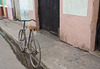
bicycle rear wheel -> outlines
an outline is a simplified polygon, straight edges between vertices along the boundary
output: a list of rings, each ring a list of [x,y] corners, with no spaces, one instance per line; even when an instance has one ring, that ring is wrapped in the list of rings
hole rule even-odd
[[[26,38],[24,30],[22,28],[19,32],[18,36],[18,40],[20,44],[19,48],[20,48],[21,51],[24,51],[26,43],[26,39],[25,36]]]
[[[36,39],[32,40],[31,41],[30,48],[29,48],[31,52],[30,55],[30,59],[31,63],[34,68],[38,68],[40,64],[41,60],[41,51],[39,43]]]

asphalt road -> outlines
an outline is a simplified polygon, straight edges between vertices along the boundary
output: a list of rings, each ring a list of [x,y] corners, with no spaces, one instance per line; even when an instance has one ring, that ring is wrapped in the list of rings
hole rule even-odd
[[[26,69],[17,59],[10,46],[9,45],[1,35],[0,36],[0,69]]]

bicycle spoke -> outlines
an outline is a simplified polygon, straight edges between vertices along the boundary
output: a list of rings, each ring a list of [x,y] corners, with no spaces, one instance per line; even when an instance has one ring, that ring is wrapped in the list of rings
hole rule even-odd
[[[41,52],[40,47],[38,42],[34,39],[34,40],[31,41],[30,47],[32,51],[30,58],[31,62],[33,67],[38,67],[40,63],[41,59]],[[33,59],[35,60],[32,60]]]

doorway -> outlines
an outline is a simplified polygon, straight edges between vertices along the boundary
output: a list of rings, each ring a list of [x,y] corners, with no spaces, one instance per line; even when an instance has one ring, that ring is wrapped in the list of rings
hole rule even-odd
[[[99,9],[98,16],[97,27],[96,40],[95,46],[95,50],[96,50],[100,51],[100,1],[99,3]]]
[[[40,28],[43,29],[47,30],[55,34],[59,35],[59,3],[60,5],[59,0],[38,0],[39,4],[39,16]]]

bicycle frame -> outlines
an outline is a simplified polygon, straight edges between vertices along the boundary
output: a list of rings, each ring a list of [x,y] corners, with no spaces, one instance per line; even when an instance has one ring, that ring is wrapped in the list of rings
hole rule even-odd
[[[25,47],[26,49],[29,48],[31,35],[32,31],[31,29],[29,33],[29,38],[27,42],[26,36],[26,32],[24,31],[26,31],[25,26],[25,22],[27,21],[24,21],[24,23],[23,27],[25,38],[24,36],[25,40]]]
[[[25,22],[27,21],[24,21],[23,29],[25,29]]]
[[[24,35],[25,41],[25,46],[24,44],[25,48],[29,48],[28,45],[29,47],[30,41],[32,30],[30,30],[29,35],[28,43],[26,38],[26,34],[25,30],[26,32],[25,25],[26,21],[32,21],[37,22],[33,19],[27,20],[21,20],[17,19],[14,21],[18,21],[16,20],[24,22],[23,27],[24,32],[23,30],[25,37]]]
[[[25,30],[26,32],[25,26],[25,22],[27,21],[24,21],[23,30],[25,37],[24,35],[25,42],[25,46],[24,44],[25,48],[27,48],[27,42],[26,35]]]
[[[27,47],[28,49],[30,44],[31,38],[31,36],[32,30],[30,30],[29,34],[28,45],[27,43]]]

